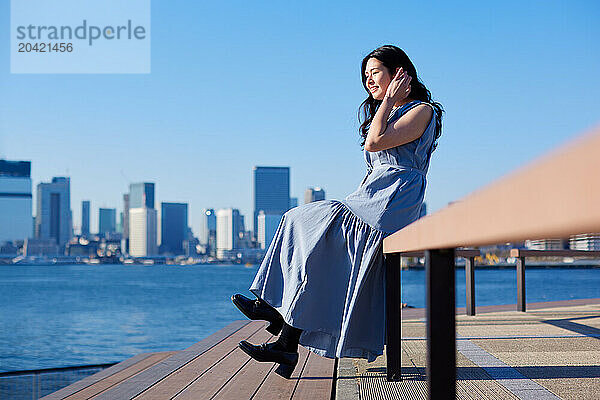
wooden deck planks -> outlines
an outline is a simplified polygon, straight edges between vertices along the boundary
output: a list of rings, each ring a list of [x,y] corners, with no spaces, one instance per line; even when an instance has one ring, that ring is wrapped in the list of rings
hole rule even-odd
[[[265,323],[261,321],[255,321],[245,326],[225,339],[203,354],[171,374],[142,393],[134,398],[136,400],[155,400],[170,399],[176,395],[192,382],[200,377],[205,373],[215,366],[225,357],[235,349],[239,341],[247,339],[253,340],[252,336],[265,327]]]
[[[309,355],[309,351],[305,348],[299,345],[299,360],[297,365],[289,380],[282,377],[276,374],[272,370],[252,398],[259,400],[269,400],[290,399],[297,385]]]
[[[75,392],[72,394],[61,398],[65,400],[81,400],[93,398],[120,383],[125,381],[176,353],[177,352],[171,351],[169,352],[164,352],[154,353],[147,357],[130,366]]]
[[[152,367],[147,369],[98,396],[97,400],[129,399],[135,397],[200,355],[204,353],[222,341],[248,324],[250,321],[235,321],[207,338],[191,346],[184,350],[178,352],[167,359]]]
[[[141,353],[132,357],[110,367],[84,378],[50,394],[41,398],[40,400],[55,400],[62,399],[105,378],[134,364],[145,358],[149,357],[152,353]]]
[[[177,395],[173,398],[179,400],[190,399],[210,399],[216,394],[238,373],[250,360],[249,356],[236,346],[234,350],[221,360],[216,365],[194,381]],[[270,339],[272,335],[261,329],[249,339],[254,343],[261,343]],[[260,363],[269,368],[272,364],[264,363]]]
[[[128,368],[149,357],[157,353],[142,353],[134,356],[121,362],[78,381],[70,385],[41,398],[41,400],[56,400],[63,399],[80,391],[102,380]]]
[[[242,399],[250,399],[264,381],[268,375],[277,375],[272,372],[277,364],[270,362],[258,362],[252,359],[245,354],[249,361],[230,379],[212,399],[217,400]]]
[[[334,382],[333,375],[334,377],[335,360],[323,357],[311,352],[310,353],[306,365],[299,380],[298,385],[294,391],[292,399],[302,400],[305,399],[329,399],[331,395]]]
[[[274,363],[263,363],[253,360],[238,347],[239,340],[247,340],[255,344],[272,341],[274,336],[265,331],[265,321],[237,321],[220,331],[182,351],[141,354],[75,383],[48,396],[45,400],[68,399],[133,399],[137,400],[174,399],[258,399],[262,400],[285,399],[329,399],[333,382],[335,360],[320,357],[299,345],[299,360],[291,379],[282,378],[273,371],[278,365]]]

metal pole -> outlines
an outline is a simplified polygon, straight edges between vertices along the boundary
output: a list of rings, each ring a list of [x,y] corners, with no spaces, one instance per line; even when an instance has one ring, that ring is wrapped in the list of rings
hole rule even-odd
[[[425,250],[426,266],[427,296],[427,374],[429,399],[455,399],[456,387],[456,358],[455,305],[455,250],[451,249]]]
[[[517,278],[517,311],[526,312],[526,304],[525,281],[525,257],[518,257],[517,260],[516,270]]]
[[[475,293],[474,270],[474,257],[467,257],[465,266],[466,286],[466,314],[470,316],[475,316]]]
[[[385,272],[386,282],[385,286],[386,316],[386,347],[387,369],[387,381],[401,381],[401,313],[400,292],[401,288],[400,263],[401,257],[399,253],[385,255]]]

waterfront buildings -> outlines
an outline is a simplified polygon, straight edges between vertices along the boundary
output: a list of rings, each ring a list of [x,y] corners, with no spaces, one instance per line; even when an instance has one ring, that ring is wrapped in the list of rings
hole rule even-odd
[[[125,193],[123,196],[123,216],[122,231],[122,235],[121,248],[123,253],[126,254],[129,252],[129,193]]]
[[[129,208],[140,208],[144,207],[152,209],[156,208],[155,207],[155,183],[143,182],[141,183],[136,183],[130,184],[129,199]]]
[[[61,249],[72,237],[72,215],[70,207],[70,177],[54,177],[51,182],[38,184],[37,188],[35,233],[35,237],[39,239],[54,239]]]
[[[217,223],[216,214],[214,209],[203,209],[200,223],[199,240],[200,244],[204,246],[206,254],[216,258],[216,237]]]
[[[130,208],[129,211],[129,255],[136,257],[142,257],[158,255],[157,242],[157,214],[156,210],[152,208],[141,207],[139,208]]]
[[[116,232],[116,209],[112,208],[99,208],[99,227],[98,234],[105,237],[110,235]]]
[[[267,249],[269,246],[276,232],[282,218],[282,214],[267,214],[261,210],[258,216],[258,232],[257,239],[260,249]]]
[[[584,234],[571,236],[569,241],[570,247],[573,250],[599,251],[600,251],[600,233],[591,233],[589,234]]]
[[[179,255],[184,254],[184,241],[188,240],[188,203],[175,203],[161,202],[161,238],[160,253],[163,254]]]
[[[253,169],[254,180],[253,185],[254,209],[253,218],[253,233],[256,238],[258,231],[258,225],[257,221],[259,212],[262,210],[267,214],[284,214],[290,207],[290,171],[289,167],[273,167],[255,166]]]
[[[86,200],[82,201],[81,224],[81,236],[86,238],[90,236],[90,202],[89,200]]]
[[[62,252],[56,242],[55,238],[27,238],[24,242],[23,251],[23,255],[28,257],[35,256],[59,256]]]
[[[537,240],[526,240],[524,244],[526,249],[537,250],[560,250],[565,248],[565,242],[561,239],[539,239]]]
[[[317,201],[321,200],[325,200],[325,192],[322,188],[318,187],[313,188],[311,187],[306,189],[304,199],[304,203],[306,204]]]
[[[216,257],[219,259],[224,259],[235,258],[236,251],[241,248],[239,242],[241,238],[240,233],[243,237],[244,228],[243,223],[243,219],[238,209],[230,208],[216,210],[216,217],[217,226],[216,245]]]
[[[14,161],[0,160],[0,242],[23,240],[32,236],[32,185],[30,175],[31,165],[31,161]]]
[[[128,252],[131,256],[138,257],[152,256],[158,254],[157,241],[157,212],[154,207],[155,189],[154,183],[143,182],[141,183],[135,183],[130,185],[128,214],[128,236],[129,240],[128,247]]]

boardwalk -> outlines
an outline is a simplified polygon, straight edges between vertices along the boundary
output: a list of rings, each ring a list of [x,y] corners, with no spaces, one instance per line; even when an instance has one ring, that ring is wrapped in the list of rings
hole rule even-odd
[[[253,343],[259,343],[271,340],[273,336],[264,330],[265,322],[237,321],[193,346],[179,352],[151,353],[139,355],[82,380],[43,398],[47,400],[54,399],[90,399],[101,400],[130,399],[142,400],[151,399],[266,399],[330,399],[332,389],[335,361],[318,356],[301,347],[298,365],[290,380],[281,377],[273,372],[276,365],[272,363],[258,363],[251,359],[237,347],[238,341],[246,339]]]
[[[141,354],[80,381],[48,396],[43,399],[311,399],[425,399],[427,389],[425,375],[426,366],[424,309],[410,309],[403,312],[402,331],[402,382],[387,382],[384,355],[371,364],[359,359],[342,359],[337,363],[301,349],[299,365],[289,381],[274,374],[274,363],[257,363],[236,347],[239,340],[245,339],[257,343],[271,339],[262,322],[238,321],[183,351]],[[528,304],[528,313],[513,311],[515,306],[479,307],[477,316],[464,316],[464,309],[457,312],[457,397],[463,399],[600,399],[600,299]]]

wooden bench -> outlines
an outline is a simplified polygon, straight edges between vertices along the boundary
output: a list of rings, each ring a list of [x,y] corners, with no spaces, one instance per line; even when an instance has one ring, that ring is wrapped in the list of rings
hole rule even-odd
[[[430,399],[448,399],[456,388],[455,277],[456,248],[467,248],[552,237],[562,237],[600,231],[600,186],[597,176],[600,166],[600,126],[568,144],[538,159],[435,213],[425,216],[386,238],[383,245],[388,283],[386,290],[386,334],[387,380],[401,380],[400,362],[400,331],[399,280],[400,256],[408,252],[423,251],[425,256],[427,303],[427,368],[428,394]]]

